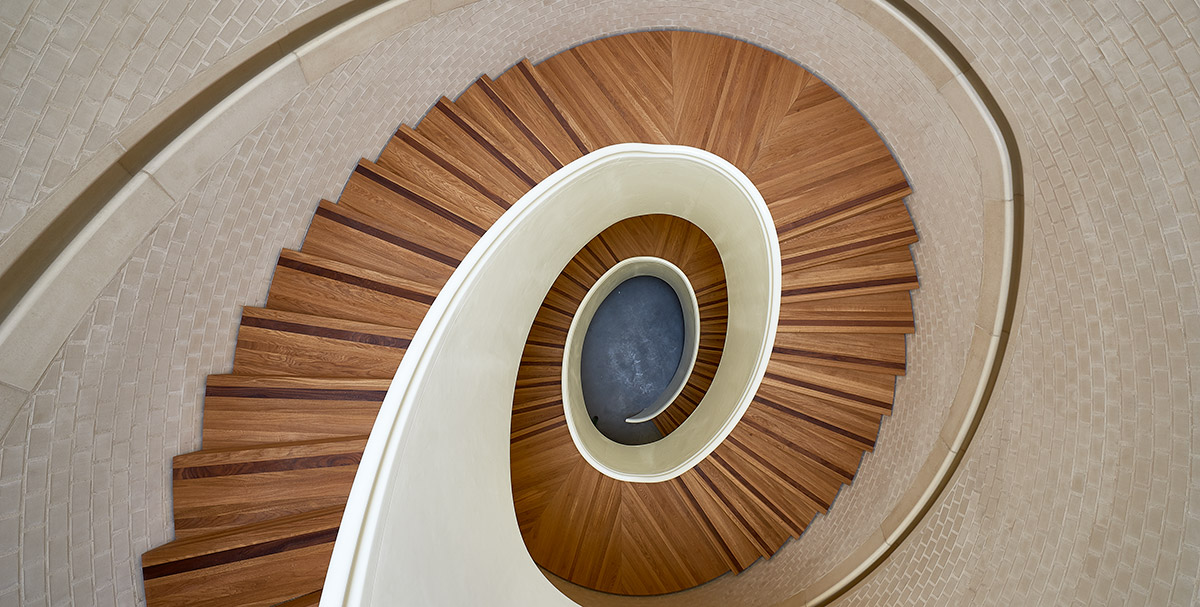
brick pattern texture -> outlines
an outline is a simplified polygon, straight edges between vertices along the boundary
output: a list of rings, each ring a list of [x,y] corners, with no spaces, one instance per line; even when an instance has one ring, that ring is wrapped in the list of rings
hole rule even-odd
[[[915,188],[908,202],[923,241],[914,250],[922,284],[914,299],[919,332],[908,341],[910,373],[897,383],[896,413],[884,423],[877,448],[827,515],[770,561],[683,594],[625,603],[759,605],[782,599],[822,576],[871,532],[915,475],[946,416],[969,340],[979,290],[981,225],[979,172],[966,134],[921,72],[877,32],[830,0],[755,0],[727,3],[676,0],[485,1],[445,14],[398,33],[313,84],[237,143],[147,239],[83,318],[0,445],[0,604],[140,604],[140,552],[171,539],[169,457],[198,447],[204,375],[229,369],[240,305],[262,304],[278,248],[298,245],[319,198],[335,198],[358,156],[374,157],[398,123],[414,123],[440,95],[454,96],[482,72],[496,75],[523,56],[536,60],[599,35],[655,27],[691,28],[736,36],[781,52],[816,72],[858,106],[892,147]],[[965,41],[983,76],[1009,109],[1031,167],[1029,286],[1002,382],[969,457],[938,505],[900,551],[843,601],[867,604],[1044,604],[1112,602],[1190,603],[1196,597],[1200,512],[1188,499],[1200,487],[1194,386],[1200,385],[1199,220],[1197,10],[1194,1],[1002,5],[975,0],[929,1],[929,8]],[[80,2],[0,5],[0,108],[19,118],[0,131],[0,188],[7,188],[0,214],[1,235],[85,158],[90,129],[103,129],[92,150],[206,64],[308,5],[273,1],[249,18],[226,0],[168,2],[147,12],[138,2]],[[121,39],[122,25],[92,46],[67,36],[63,55],[118,54],[104,84],[32,85],[34,68],[9,69],[8,56],[34,57],[70,23],[92,24],[99,14],[142,33]],[[63,146],[70,128],[39,127],[42,116],[19,108],[56,108],[47,88],[64,91],[62,107],[85,107],[77,143]],[[25,161],[40,131],[49,132],[41,170]],[[131,59],[142,46],[165,76]],[[21,120],[36,122],[20,140],[6,138]],[[183,49],[158,64],[166,40]],[[48,33],[21,34],[36,20]]]
[[[266,0],[255,2],[232,0],[165,2],[150,0],[4,0],[0,5],[0,187],[0,242],[11,233],[33,206],[47,197],[63,180],[145,112],[205,68],[315,4],[320,0]]]

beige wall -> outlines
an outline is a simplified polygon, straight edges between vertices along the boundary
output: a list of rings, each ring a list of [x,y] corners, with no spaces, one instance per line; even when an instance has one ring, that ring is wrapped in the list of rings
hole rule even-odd
[[[598,0],[587,2],[480,2],[412,26],[311,83],[230,147],[166,215],[87,311],[0,443],[0,603],[134,603],[140,594],[139,552],[170,538],[169,457],[198,446],[203,374],[228,369],[239,305],[261,303],[279,247],[297,245],[319,197],[335,198],[357,156],[373,157],[397,123],[414,121],[441,94],[455,95],[480,72],[495,74],[522,57],[536,59],[601,34],[650,27],[687,27],[736,35],[782,52],[818,73],[859,106],[893,148],[915,187],[909,203],[923,241],[914,249],[923,286],[914,299],[919,333],[908,342],[912,372],[898,383],[896,414],[883,426],[878,448],[828,515],[771,561],[685,594],[651,602],[678,604],[754,604],[785,598],[820,577],[871,531],[915,476],[946,415],[971,334],[979,288],[982,189],[969,138],[937,92],[937,84],[881,34],[834,2],[786,0],[722,3]],[[924,7],[949,30],[1002,102],[1025,148],[1028,171],[1028,289],[1005,375],[966,462],[943,498],[905,545],[845,600],[871,604],[922,601],[953,605],[994,597],[1003,603],[1103,602],[1111,597],[1187,600],[1196,591],[1200,513],[1187,499],[1197,473],[1192,472],[1194,389],[1200,379],[1200,303],[1196,294],[1197,194],[1198,62],[1195,5],[1080,3],[1076,10],[995,8],[993,3],[963,0]],[[228,9],[244,2],[173,3],[137,20],[139,6],[69,4],[61,14],[37,3],[28,19],[13,2],[0,7],[0,36],[37,20],[55,32],[95,10],[135,25],[114,29],[102,47],[120,55],[122,32],[148,21],[133,48],[158,49],[169,41],[212,49],[188,75],[249,40],[278,35],[278,25],[308,4],[274,4],[269,16],[247,19]],[[120,98],[129,89],[162,100],[174,88],[138,66],[133,49],[120,61],[127,84],[63,93],[73,107],[114,105],[114,121],[82,120],[89,128],[128,129],[153,104]],[[0,137],[0,187],[37,178],[28,200],[9,193],[0,212],[0,225],[52,195],[56,184],[21,156],[8,183],[7,128]],[[13,99],[38,99],[32,76],[16,83],[8,63],[38,38],[14,30],[0,60],[0,84],[14,84]],[[47,164],[79,165],[88,154],[52,142]],[[163,26],[181,36],[156,39]]]
[[[116,137],[150,110],[222,58],[242,50],[250,42],[272,32],[302,12],[321,3],[317,0],[158,2],[143,0],[4,0],[0,8],[0,125],[0,242],[76,169],[107,149]]]
[[[928,6],[966,43],[977,69],[1005,104],[1024,138],[1032,177],[1027,203],[1030,256],[1023,317],[1010,348],[1007,373],[962,468],[921,529],[891,559],[844,602],[863,605],[924,600],[945,604],[1195,604],[1200,601],[1200,419],[1200,295],[1197,280],[1200,263],[1200,164],[1196,153],[1200,134],[1200,46],[1200,9],[1195,2],[1098,2],[1016,7],[931,0]]]

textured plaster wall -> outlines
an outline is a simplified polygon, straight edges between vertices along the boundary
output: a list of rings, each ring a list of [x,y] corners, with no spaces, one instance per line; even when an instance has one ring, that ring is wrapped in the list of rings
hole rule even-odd
[[[0,4],[0,196],[0,243],[5,239],[36,203],[41,202],[77,168],[91,158],[152,107],[216,61],[316,4],[321,0],[265,0],[257,3],[226,0],[167,2],[144,0],[6,0]]]
[[[1026,146],[1032,181],[1026,203],[1031,250],[1022,322],[1014,331],[1007,371],[963,466],[924,524],[890,560],[842,602],[849,605],[925,602],[950,605],[1155,604],[1191,605],[1200,602],[1200,358],[1200,220],[1198,216],[1200,116],[1200,9],[1195,1],[1053,3],[1017,5],[930,0],[929,8],[963,39],[988,86],[1007,104]]]
[[[203,375],[229,369],[240,304],[261,304],[279,247],[298,245],[318,199],[335,197],[358,156],[373,157],[397,123],[415,121],[440,94],[453,96],[481,72],[495,74],[522,57],[537,59],[601,34],[650,27],[691,27],[746,38],[792,56],[845,93],[879,128],[908,172],[916,192],[909,203],[923,240],[914,250],[923,284],[915,299],[919,333],[908,342],[912,371],[898,385],[896,414],[885,422],[879,445],[828,515],[771,561],[662,603],[756,604],[785,597],[820,576],[873,528],[916,473],[946,414],[970,336],[980,267],[980,185],[969,142],[927,78],[879,34],[831,1],[756,1],[721,7],[716,3],[598,0],[586,2],[480,2],[400,32],[308,88],[231,149],[149,237],[89,310],[0,444],[0,604],[131,604],[140,600],[139,554],[171,538],[169,456],[198,447]],[[1030,296],[1011,351],[1012,363],[967,464],[942,502],[903,548],[847,600],[960,604],[972,594],[1066,603],[1080,591],[1086,601],[1195,586],[1200,532],[1186,498],[1196,483],[1192,462],[1200,335],[1195,272],[1200,226],[1196,219],[1196,76],[1195,5],[1153,3],[1139,22],[1102,3],[1077,5],[1082,14],[988,9],[991,2],[930,5],[979,58],[977,69],[1009,107],[1019,135],[1032,151]],[[235,16],[240,2],[171,2],[136,20],[138,5],[4,4],[0,11],[0,37],[10,40],[0,59],[0,99],[38,99],[34,76],[8,67],[9,57],[30,57],[49,44],[16,32],[35,22],[47,26],[49,41],[69,22],[90,23],[96,13],[145,31],[118,44],[120,26],[96,44],[61,44],[67,56],[116,53],[108,82],[64,93],[63,108],[97,107],[80,114],[81,128],[106,129],[92,149],[180,83],[130,59],[168,44],[228,51],[309,4],[273,3],[256,19]],[[0,236],[85,157],[88,135],[64,147],[70,131],[32,125],[24,143],[9,144],[7,120],[0,143],[0,184],[9,190],[0,209]],[[214,61],[221,51],[207,51],[179,67],[186,76]],[[44,162],[25,158],[40,131],[48,132]],[[145,35],[163,28],[180,36]],[[169,75],[181,59],[162,64]]]

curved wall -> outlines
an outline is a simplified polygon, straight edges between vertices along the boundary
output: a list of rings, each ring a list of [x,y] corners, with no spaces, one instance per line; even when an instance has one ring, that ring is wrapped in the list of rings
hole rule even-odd
[[[920,529],[887,562],[842,602],[855,605],[927,601],[945,604],[1196,604],[1200,599],[1200,335],[1200,162],[1196,153],[1200,135],[1200,9],[1195,2],[1099,2],[1011,7],[930,0],[927,8],[962,38],[964,50],[1020,128],[1027,152],[1027,260],[1022,316],[1014,326],[1005,373],[963,465]]]
[[[357,155],[374,156],[396,123],[415,121],[438,95],[463,89],[480,70],[494,75],[524,55],[534,60],[603,33],[650,27],[689,27],[739,36],[784,53],[817,72],[859,106],[892,146],[915,188],[909,204],[923,241],[914,250],[923,285],[914,300],[919,332],[909,343],[910,374],[898,383],[896,414],[883,427],[878,447],[829,514],[772,561],[660,603],[710,601],[747,604],[783,599],[821,576],[878,522],[915,476],[944,419],[971,335],[982,259],[976,254],[984,229],[980,208],[963,203],[984,197],[967,126],[958,125],[938,90],[946,75],[921,69],[860,17],[866,2],[743,2],[734,8],[679,2],[482,2],[421,22],[301,87],[245,136],[227,142],[215,165],[186,190],[89,307],[0,444],[0,602],[133,602],[140,591],[138,555],[169,537],[169,456],[197,446],[202,374],[228,369],[238,305],[261,302],[278,247],[297,244],[319,196],[334,197]],[[1010,349],[1008,368],[970,456],[942,500],[898,553],[844,600],[904,596],[949,604],[1019,592],[1031,602],[1064,602],[1097,586],[1117,596],[1187,599],[1195,584],[1200,529],[1187,498],[1193,481],[1191,417],[1200,365],[1200,317],[1195,288],[1200,226],[1196,218],[1196,59],[1194,7],[1153,3],[1145,9],[1097,3],[1080,14],[1038,9],[992,16],[985,3],[967,2],[926,7],[958,41],[1014,120],[1030,171],[1028,298]],[[22,402],[22,391],[0,388],[8,402]]]
[[[8,0],[0,8],[0,124],[6,125],[0,136],[0,243],[10,237],[18,226],[81,166],[96,157],[110,157],[120,147],[128,147],[142,117],[154,118],[172,92],[196,92],[207,79],[206,70],[225,57],[245,56],[288,29],[283,25],[305,12],[318,13],[320,0],[271,0],[252,4],[230,0],[159,2],[140,0],[112,0],[48,2]]]

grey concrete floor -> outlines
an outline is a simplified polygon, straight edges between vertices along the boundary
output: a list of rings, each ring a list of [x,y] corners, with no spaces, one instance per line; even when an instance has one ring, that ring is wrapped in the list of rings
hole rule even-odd
[[[580,362],[582,391],[588,414],[601,433],[618,443],[633,445],[650,443],[663,437],[650,421],[632,425],[624,420],[654,403],[673,378],[682,358],[684,322],[681,304],[674,290],[663,280],[650,276],[638,276],[621,283],[598,307],[584,339]]]

